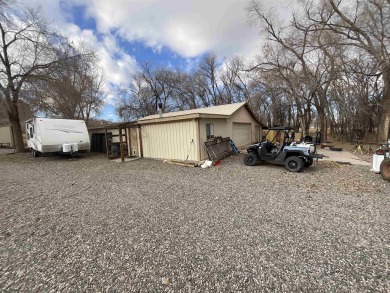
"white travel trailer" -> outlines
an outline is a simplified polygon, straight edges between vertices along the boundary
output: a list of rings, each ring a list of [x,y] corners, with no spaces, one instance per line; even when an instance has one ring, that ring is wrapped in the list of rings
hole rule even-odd
[[[78,152],[85,152],[90,150],[90,143],[88,131],[85,122],[82,120],[56,119],[46,118],[34,118],[26,121],[26,129],[27,145],[31,150],[34,157],[38,156],[41,153],[67,153],[73,155]]]

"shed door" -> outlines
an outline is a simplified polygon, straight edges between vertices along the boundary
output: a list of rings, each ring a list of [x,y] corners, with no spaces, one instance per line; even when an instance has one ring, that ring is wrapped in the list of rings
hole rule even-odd
[[[95,152],[106,153],[106,140],[105,133],[93,133],[92,135],[91,148],[91,152]]]
[[[232,138],[235,145],[239,147],[242,146],[247,145],[251,143],[251,124],[249,123],[233,123],[233,133]]]

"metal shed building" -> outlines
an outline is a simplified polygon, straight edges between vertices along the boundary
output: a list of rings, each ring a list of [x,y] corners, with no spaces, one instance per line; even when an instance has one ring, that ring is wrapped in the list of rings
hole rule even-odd
[[[0,126],[0,147],[5,147],[3,146],[11,147],[15,147],[15,141],[12,126],[10,125],[6,125],[8,126]]]
[[[230,137],[237,147],[243,147],[259,140],[262,129],[262,125],[252,111],[246,102],[224,105],[176,112],[166,113],[159,115],[151,115],[138,120],[141,130],[141,135],[143,156],[147,158],[187,160],[199,161],[209,158],[203,143],[217,136]]]

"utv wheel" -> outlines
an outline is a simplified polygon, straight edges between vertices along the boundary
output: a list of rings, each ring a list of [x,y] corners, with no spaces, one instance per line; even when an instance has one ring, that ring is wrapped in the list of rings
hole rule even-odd
[[[291,172],[300,172],[304,166],[304,163],[302,159],[298,157],[294,156],[291,156],[286,159],[284,163],[286,169]]]
[[[383,179],[389,181],[390,181],[390,159],[384,159],[381,164],[380,167],[380,174],[381,174]]]
[[[313,158],[309,157],[307,157],[304,163],[304,167],[310,167],[313,163]]]
[[[253,153],[249,153],[244,156],[244,161],[245,165],[249,166],[253,166],[257,164],[258,160],[257,156]]]

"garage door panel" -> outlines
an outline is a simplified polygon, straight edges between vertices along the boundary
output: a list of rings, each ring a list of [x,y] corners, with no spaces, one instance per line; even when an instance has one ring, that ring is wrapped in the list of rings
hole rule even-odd
[[[232,138],[235,145],[239,147],[242,146],[247,145],[251,143],[251,124],[249,123],[233,123],[233,133]]]

